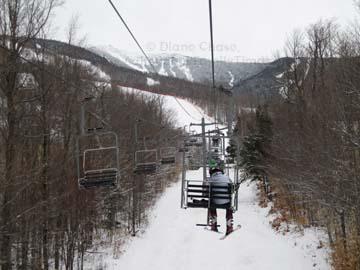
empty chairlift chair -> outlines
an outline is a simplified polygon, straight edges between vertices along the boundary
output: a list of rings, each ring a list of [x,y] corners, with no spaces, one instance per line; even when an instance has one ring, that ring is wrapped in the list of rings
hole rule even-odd
[[[176,161],[176,148],[174,147],[164,147],[166,148],[161,148],[160,151],[161,164],[174,164]]]
[[[194,134],[193,134],[191,135],[190,135],[185,139],[184,144],[185,147],[201,147],[203,145],[202,138]]]
[[[158,166],[158,160],[157,151],[158,150],[155,149],[151,150],[143,150],[135,152],[135,168],[134,172],[138,174],[151,174],[156,173]]]
[[[110,133],[115,136],[115,142],[113,146],[105,147],[101,147],[89,149],[84,150],[83,156],[82,171],[82,177],[80,177],[80,170],[78,173],[79,177],[78,181],[80,188],[107,187],[114,187],[116,186],[120,176],[119,165],[119,150],[117,142],[117,138],[116,134]]]

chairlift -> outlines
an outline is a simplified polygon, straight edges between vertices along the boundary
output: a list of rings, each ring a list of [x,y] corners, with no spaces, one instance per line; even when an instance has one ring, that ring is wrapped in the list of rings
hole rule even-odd
[[[78,183],[80,188],[107,187],[115,187],[117,184],[120,177],[119,154],[118,138],[116,133],[111,132],[96,133],[83,135],[84,137],[88,138],[95,137],[99,144],[99,146],[85,149],[82,156],[82,168],[80,168],[80,155],[78,155]],[[110,144],[108,141],[109,146],[103,146],[101,140],[101,139],[106,137],[110,138]],[[78,148],[79,146],[79,138],[78,140]]]
[[[174,147],[165,147],[160,149],[160,154],[161,164],[174,164],[176,161],[176,148]]]
[[[219,147],[220,142],[220,138],[217,136],[215,137],[213,137],[212,140],[212,146],[215,147]]]
[[[180,153],[185,152],[189,152],[189,148],[187,147],[180,147],[178,151]]]
[[[200,137],[198,137],[194,135],[190,135],[189,137],[185,139],[184,146],[186,147],[190,147],[194,146],[199,147],[203,145],[202,138]]]
[[[134,172],[137,174],[151,174],[156,172],[158,167],[158,156],[157,149],[153,149],[151,150],[142,150],[135,152],[135,168]]]
[[[184,191],[185,198],[183,208],[213,208],[226,209],[232,207],[233,197],[233,183],[220,183],[208,181],[207,182],[192,180],[185,180],[185,193]],[[215,204],[213,199],[227,199],[231,202],[228,204]]]
[[[208,160],[213,159],[222,164],[225,170],[224,172],[229,176],[230,169],[234,169],[234,172],[238,174],[238,169],[229,164],[225,164],[224,157],[225,142],[226,136],[217,129],[216,130],[207,132],[209,134],[204,134],[192,135],[197,138],[199,138],[202,142],[202,137],[206,137],[206,150],[201,148],[193,147],[191,149],[192,156],[188,159],[188,166],[186,166],[186,153],[183,153],[183,168],[181,194],[181,208],[185,209],[189,208],[220,209],[231,209],[235,212],[237,209],[238,195],[237,188],[239,184],[239,180],[238,176],[234,176],[234,182],[226,183],[221,183],[209,180],[208,167]],[[186,171],[203,168],[203,176],[196,179],[188,178]],[[230,202],[226,204],[219,204],[215,203],[216,199],[226,199]],[[204,130],[204,126],[209,125],[203,119],[202,124],[193,124],[201,126]]]

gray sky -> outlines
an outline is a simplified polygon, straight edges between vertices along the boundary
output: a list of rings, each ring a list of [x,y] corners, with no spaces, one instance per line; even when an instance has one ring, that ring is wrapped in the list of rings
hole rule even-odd
[[[287,36],[296,28],[304,28],[320,19],[336,18],[337,22],[344,26],[350,23],[358,16],[352,0],[213,0],[214,26],[214,36],[217,48],[215,53],[218,59],[232,61],[257,60],[272,58],[275,51],[282,49]],[[194,56],[209,57],[209,35],[208,0],[112,0],[144,48],[147,53],[173,53]],[[54,23],[57,27],[56,38],[64,39],[67,25],[73,15],[78,15],[81,28],[78,33],[82,36],[87,35],[86,46],[110,45],[129,52],[139,53],[130,36],[126,31],[107,0],[66,0],[66,4],[56,11],[56,17]]]

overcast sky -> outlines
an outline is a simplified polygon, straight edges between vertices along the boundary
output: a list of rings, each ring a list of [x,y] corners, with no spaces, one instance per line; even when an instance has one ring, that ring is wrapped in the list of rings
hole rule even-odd
[[[335,18],[339,24],[344,26],[352,22],[358,15],[352,0],[213,0],[214,37],[217,48],[215,53],[218,58],[230,61],[259,60],[273,57],[275,52],[282,49],[287,36],[296,28],[304,28],[320,19]],[[135,35],[148,53],[174,53],[193,56],[209,57],[209,31],[208,0],[112,0],[133,31]],[[138,53],[137,48],[107,0],[66,0],[65,5],[56,11],[56,17],[54,23],[57,27],[56,38],[64,40],[65,30],[72,16],[78,15],[81,28],[79,32],[81,36],[87,35],[86,46],[111,45],[124,51]]]

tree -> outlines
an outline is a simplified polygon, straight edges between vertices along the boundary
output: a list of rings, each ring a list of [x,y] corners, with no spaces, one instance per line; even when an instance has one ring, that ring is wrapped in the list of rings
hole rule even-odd
[[[14,192],[16,163],[18,156],[19,124],[21,115],[17,104],[21,102],[19,76],[21,74],[22,64],[20,57],[24,51],[26,44],[34,38],[37,37],[47,24],[54,8],[61,3],[57,0],[0,0],[0,45],[2,48],[3,59],[0,74],[0,97],[7,105],[1,107],[1,121],[7,123],[2,126],[1,133],[5,149],[4,157],[0,157],[4,162],[4,173],[1,182],[2,189],[1,216],[1,220],[0,224],[3,229],[1,233],[0,262],[4,270],[12,269],[11,254],[12,244],[11,233],[13,228],[8,221],[13,215],[11,200]]]
[[[240,152],[241,161],[240,164],[244,169],[246,174],[246,178],[250,177],[254,180],[260,179],[262,176],[267,174],[266,169],[265,160],[268,156],[272,139],[272,122],[269,115],[267,110],[267,106],[259,106],[256,111],[255,128],[250,129],[250,134],[244,138]]]

